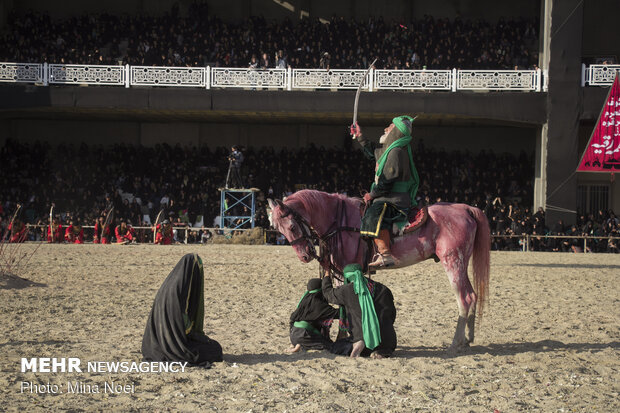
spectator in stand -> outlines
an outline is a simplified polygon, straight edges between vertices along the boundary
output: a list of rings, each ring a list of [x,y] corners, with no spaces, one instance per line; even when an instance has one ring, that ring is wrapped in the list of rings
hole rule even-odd
[[[537,63],[538,25],[536,18],[501,19],[494,24],[487,21],[425,17],[413,22],[391,21],[378,16],[360,21],[334,17],[328,25],[313,19],[303,19],[294,25],[288,18],[278,22],[267,22],[263,17],[253,16],[240,21],[224,22],[208,13],[204,4],[192,4],[186,18],[172,12],[159,17],[142,15],[126,16],[83,14],[63,20],[52,20],[47,13],[14,11],[8,16],[6,29],[0,35],[0,61],[116,65],[120,62],[133,65],[206,66],[207,62],[215,66],[242,67],[255,55],[264,54],[258,66],[271,69],[266,51],[277,50],[277,61],[281,50],[286,59],[283,68],[293,62],[297,68],[318,68],[320,55],[326,50],[333,52],[329,68],[349,69],[366,67],[368,62],[358,58],[376,53],[386,56],[383,68],[448,69],[455,67],[466,69],[511,69],[515,67],[532,68]],[[287,59],[284,50],[294,51]]]
[[[263,69],[269,69],[271,66],[271,64],[268,56],[267,53],[263,53],[261,59],[260,64],[260,68]]]

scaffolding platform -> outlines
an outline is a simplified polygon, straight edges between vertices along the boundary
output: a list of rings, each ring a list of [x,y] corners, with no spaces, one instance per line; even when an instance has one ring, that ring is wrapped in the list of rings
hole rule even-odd
[[[256,188],[219,188],[220,194],[220,227],[231,229],[247,228],[246,224],[250,223],[250,228],[254,228],[255,224],[255,202],[256,194],[260,190]]]

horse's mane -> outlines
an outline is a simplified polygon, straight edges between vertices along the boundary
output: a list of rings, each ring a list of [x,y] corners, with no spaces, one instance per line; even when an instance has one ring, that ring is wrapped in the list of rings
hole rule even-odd
[[[326,200],[330,198],[338,200],[343,200],[348,203],[353,203],[362,202],[356,198],[350,198],[342,194],[334,193],[328,193],[316,190],[305,189],[294,193],[285,199],[284,203],[296,211],[306,220],[310,220],[309,211],[316,213],[319,212],[319,216],[325,216],[327,206]]]

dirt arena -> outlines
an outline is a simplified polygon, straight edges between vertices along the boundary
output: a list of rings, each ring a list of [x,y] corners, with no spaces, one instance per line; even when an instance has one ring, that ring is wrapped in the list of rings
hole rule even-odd
[[[395,325],[399,343],[393,358],[384,360],[351,359],[317,351],[288,355],[288,319],[304,291],[306,280],[318,274],[317,263],[301,264],[290,247],[221,245],[193,246],[41,245],[23,275],[34,283],[28,286],[4,279],[0,286],[0,410],[27,411],[40,410],[261,411],[278,412],[343,411],[409,412],[414,411],[460,412],[563,411],[620,412],[620,255],[492,252],[490,300],[486,315],[477,326],[476,343],[461,355],[448,354],[457,319],[456,304],[441,265],[428,261],[405,269],[379,272],[374,278],[392,288],[398,313]],[[183,254],[196,251],[205,264],[205,332],[223,345],[225,361],[209,369],[192,368],[183,373],[21,373],[20,359],[24,357],[78,357],[83,361],[141,361],[140,347],[146,321],[159,285]],[[102,386],[104,382],[131,386],[133,393],[67,393],[67,381]],[[23,383],[57,386],[63,393],[51,394],[22,391]]]

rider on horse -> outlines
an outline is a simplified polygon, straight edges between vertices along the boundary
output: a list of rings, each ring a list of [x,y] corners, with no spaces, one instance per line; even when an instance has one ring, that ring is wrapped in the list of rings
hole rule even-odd
[[[390,238],[390,232],[394,223],[407,220],[410,208],[418,205],[415,198],[418,189],[419,177],[413,161],[411,144],[412,138],[411,134],[413,118],[409,116],[400,116],[394,118],[379,140],[380,148],[363,137],[361,129],[357,123],[351,126],[351,134],[361,145],[366,156],[376,160],[375,180],[371,187],[371,191],[364,195],[364,200],[368,206],[363,217],[360,232],[363,236],[373,238],[377,251],[375,259],[369,264],[370,268],[385,268],[397,264],[391,253]]]

